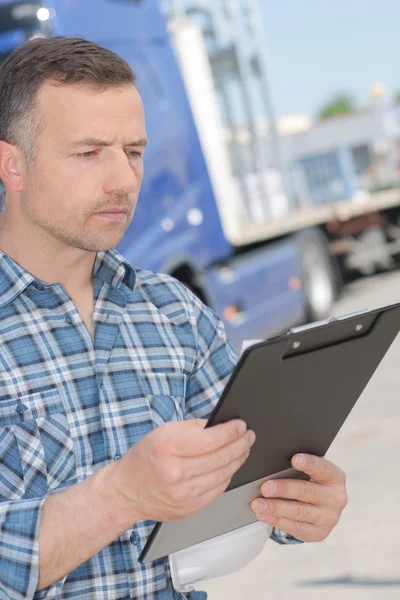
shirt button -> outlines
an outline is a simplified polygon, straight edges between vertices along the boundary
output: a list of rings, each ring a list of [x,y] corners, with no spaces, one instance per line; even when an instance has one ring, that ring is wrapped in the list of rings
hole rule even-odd
[[[23,404],[19,404],[16,409],[16,413],[17,412],[21,415],[25,413],[28,409],[28,407],[27,406]]]
[[[45,286],[41,284],[35,284],[35,288],[40,291],[41,291],[45,290]]]
[[[130,535],[130,540],[131,544],[138,545],[140,541],[138,534],[136,532],[132,532],[131,537]]]
[[[73,325],[74,324],[74,320],[72,316],[70,315],[69,314],[66,318],[66,322],[70,325]]]
[[[120,459],[121,459],[121,455],[120,454],[116,454],[114,457],[114,461],[116,461]]]

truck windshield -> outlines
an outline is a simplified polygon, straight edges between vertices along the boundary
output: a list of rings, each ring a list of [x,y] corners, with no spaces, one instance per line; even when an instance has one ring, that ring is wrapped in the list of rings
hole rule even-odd
[[[25,41],[35,36],[44,36],[50,34],[49,19],[50,15],[48,9],[44,8],[40,2],[0,2],[0,63],[19,45]]]

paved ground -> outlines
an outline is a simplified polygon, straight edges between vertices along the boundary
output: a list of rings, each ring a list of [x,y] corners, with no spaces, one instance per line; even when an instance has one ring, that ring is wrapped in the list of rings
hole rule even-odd
[[[289,547],[281,547],[269,541],[260,555],[244,569],[232,575],[212,581],[206,587],[210,600],[268,600],[331,600],[339,598],[346,600],[379,600],[400,599],[400,335],[393,345],[336,439],[327,457],[341,466],[347,473],[349,501],[339,524],[324,543]],[[363,308],[373,308],[400,301],[400,270],[362,280],[349,285],[336,308],[335,315]]]

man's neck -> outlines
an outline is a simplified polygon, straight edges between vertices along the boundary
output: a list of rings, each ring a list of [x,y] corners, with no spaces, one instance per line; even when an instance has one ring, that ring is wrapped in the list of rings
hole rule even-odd
[[[86,290],[92,289],[92,276],[93,268],[97,253],[69,247],[56,240],[51,239],[47,236],[35,235],[30,232],[12,231],[7,227],[0,227],[0,250],[11,257],[14,261],[39,280],[49,284],[60,283],[71,297],[81,294]]]

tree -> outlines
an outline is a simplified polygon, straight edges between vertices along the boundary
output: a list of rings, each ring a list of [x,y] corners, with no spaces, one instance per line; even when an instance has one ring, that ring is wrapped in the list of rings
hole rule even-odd
[[[355,102],[353,96],[347,93],[341,93],[336,95],[333,99],[320,109],[319,114],[319,119],[325,119],[331,117],[350,113],[355,111],[356,107]]]

